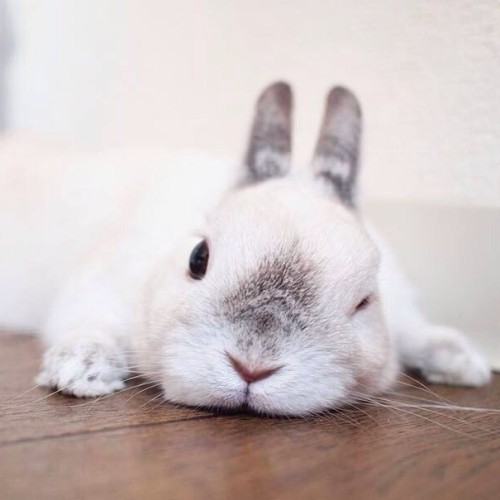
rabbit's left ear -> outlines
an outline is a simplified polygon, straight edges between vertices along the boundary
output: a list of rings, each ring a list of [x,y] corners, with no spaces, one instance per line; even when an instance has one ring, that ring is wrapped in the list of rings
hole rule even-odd
[[[256,103],[254,119],[251,131],[249,143],[245,159],[245,171],[243,183],[251,183],[275,177],[283,176],[290,170],[292,110],[292,92],[290,86],[283,82],[277,82],[264,89]]]
[[[358,162],[362,124],[361,108],[357,99],[353,93],[344,87],[334,87],[327,96],[326,108],[312,164],[315,176],[331,188],[332,192],[348,207],[355,207],[356,184],[358,171]]]

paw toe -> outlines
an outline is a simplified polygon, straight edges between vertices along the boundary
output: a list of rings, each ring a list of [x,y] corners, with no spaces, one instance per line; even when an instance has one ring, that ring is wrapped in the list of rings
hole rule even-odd
[[[35,381],[39,385],[52,388],[66,394],[78,397],[94,397],[102,395],[106,395],[124,388],[123,378],[126,374],[126,367],[124,359],[120,352],[107,346],[87,343],[70,346],[57,346],[50,349],[45,353],[43,368]]]
[[[490,381],[491,375],[490,369],[486,360],[472,344],[459,332],[452,329],[445,329],[443,328],[439,336],[436,336],[434,341],[428,348],[426,361],[422,371],[423,375],[431,382],[475,387],[484,385]]]

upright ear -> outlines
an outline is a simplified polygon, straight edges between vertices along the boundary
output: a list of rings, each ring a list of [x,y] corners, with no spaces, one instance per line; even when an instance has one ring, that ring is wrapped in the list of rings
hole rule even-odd
[[[256,104],[254,119],[245,160],[245,171],[243,183],[251,183],[285,175],[290,169],[292,106],[292,90],[287,83],[277,82],[264,89]]]
[[[355,207],[356,184],[358,169],[358,161],[362,124],[361,110],[359,102],[352,92],[342,87],[335,87],[328,94],[325,112],[312,164],[316,177],[331,188],[332,192],[346,205],[350,207]]]

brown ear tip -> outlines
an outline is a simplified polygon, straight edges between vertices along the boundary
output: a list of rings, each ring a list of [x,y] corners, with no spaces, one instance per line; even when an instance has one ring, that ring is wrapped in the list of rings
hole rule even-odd
[[[277,102],[280,107],[285,108],[291,108],[293,98],[291,85],[284,81],[277,81],[267,86],[262,92],[259,99],[259,102],[271,100]]]
[[[361,115],[361,106],[359,101],[355,94],[348,88],[344,86],[334,86],[328,94],[327,101],[328,108],[333,107],[342,107],[347,108],[353,111],[358,115]]]

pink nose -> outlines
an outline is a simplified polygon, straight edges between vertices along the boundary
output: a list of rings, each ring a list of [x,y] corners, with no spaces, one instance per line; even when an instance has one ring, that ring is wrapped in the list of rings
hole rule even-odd
[[[228,357],[233,367],[238,374],[242,379],[248,383],[250,383],[265,379],[269,377],[279,369],[279,367],[275,368],[270,368],[250,369],[246,367],[239,361],[228,354]]]

